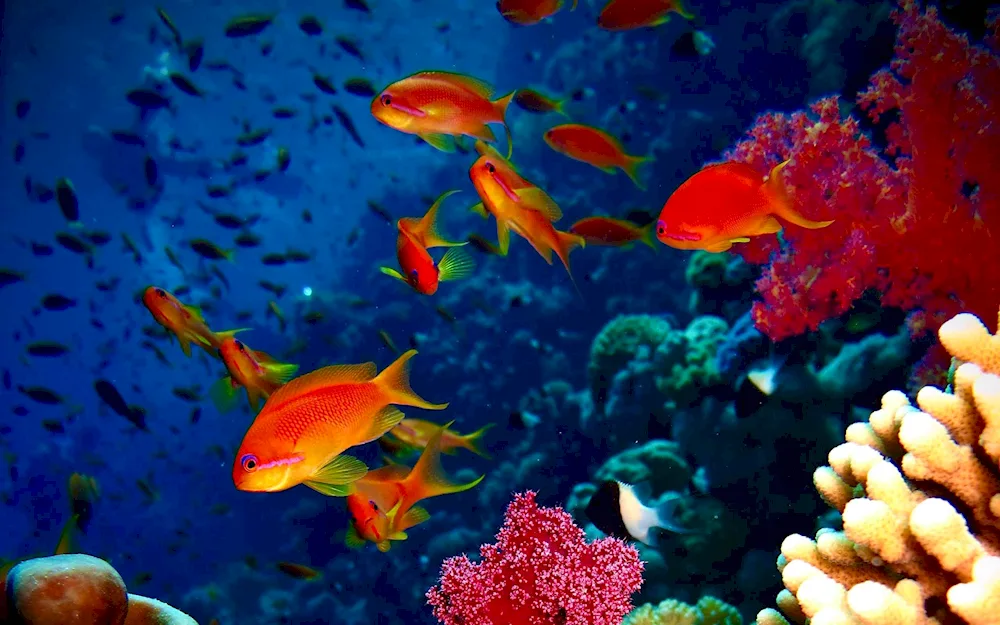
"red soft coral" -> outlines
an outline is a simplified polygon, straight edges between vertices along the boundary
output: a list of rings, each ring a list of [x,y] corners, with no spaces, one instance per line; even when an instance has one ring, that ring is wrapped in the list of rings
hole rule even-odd
[[[822,321],[843,314],[867,288],[879,290],[884,305],[922,311],[921,327],[933,331],[946,319],[963,309],[983,316],[1000,304],[1000,175],[1000,123],[996,120],[1000,98],[1000,60],[991,50],[975,46],[940,22],[933,7],[922,13],[914,0],[902,0],[893,17],[899,29],[892,69],[878,72],[857,102],[877,124],[888,113],[887,146],[880,154],[852,117],[841,115],[836,96],[814,103],[811,113],[761,115],[748,137],[725,156],[754,166],[764,173],[781,160],[791,159],[783,174],[798,209],[809,219],[835,219],[834,224],[818,232],[789,226],[782,234],[782,243],[775,237],[760,237],[736,250],[750,263],[766,265],[757,286],[762,299],[752,310],[757,327],[776,340],[815,329]]]
[[[641,586],[643,565],[635,548],[617,539],[609,538],[587,543],[583,532],[561,508],[542,508],[537,505],[533,491],[515,495],[507,510],[504,525],[496,537],[497,543],[480,547],[481,561],[475,564],[464,555],[451,558],[442,563],[441,584],[427,591],[428,603],[434,607],[434,616],[446,625],[617,625],[632,608],[631,597]]]

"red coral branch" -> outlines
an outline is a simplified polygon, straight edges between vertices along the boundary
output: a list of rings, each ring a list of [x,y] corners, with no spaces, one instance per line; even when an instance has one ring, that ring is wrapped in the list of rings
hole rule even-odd
[[[434,615],[444,625],[495,625],[513,623],[520,625],[618,625],[632,608],[631,597],[641,586],[643,565],[635,548],[617,539],[609,538],[587,543],[583,532],[561,508],[542,508],[537,505],[533,491],[515,495],[507,510],[504,525],[496,537],[498,542],[481,546],[481,561],[475,564],[464,554],[443,562],[440,583],[427,592],[428,603],[434,608]]]
[[[761,115],[746,137],[725,157],[749,163],[763,173],[778,162],[791,158],[783,177],[800,211],[810,219],[835,219],[834,225],[817,232],[790,226],[783,231],[781,243],[776,237],[760,237],[737,250],[750,263],[766,265],[757,286],[762,299],[752,312],[758,328],[776,340],[816,329],[822,321],[843,314],[866,289],[873,288],[883,293],[882,303],[923,314],[917,326],[931,331],[959,310],[990,315],[1000,303],[1000,116],[1000,61],[994,51],[970,44],[966,36],[952,31],[939,20],[934,7],[922,12],[914,0],[901,0],[893,18],[898,27],[896,56],[889,69],[876,73],[857,102],[875,124],[888,119],[886,148],[878,150],[852,117],[841,114],[836,96],[814,103],[811,113]]]

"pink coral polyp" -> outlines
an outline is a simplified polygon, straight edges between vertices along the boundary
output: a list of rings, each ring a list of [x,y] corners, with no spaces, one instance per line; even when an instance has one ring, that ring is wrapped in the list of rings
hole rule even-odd
[[[583,532],[562,508],[544,508],[537,505],[533,491],[515,495],[507,510],[505,521],[493,544],[483,545],[480,550],[481,560],[475,564],[464,554],[443,562],[440,583],[427,592],[428,603],[434,608],[434,616],[445,625],[619,625],[632,606],[631,597],[641,587],[643,566],[634,547],[612,537],[588,543]]]

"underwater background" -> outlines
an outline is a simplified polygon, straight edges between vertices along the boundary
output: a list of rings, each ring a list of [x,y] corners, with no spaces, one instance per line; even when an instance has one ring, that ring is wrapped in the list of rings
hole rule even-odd
[[[950,364],[935,331],[954,313],[975,312],[991,328],[1000,302],[996,16],[984,3],[948,3],[930,11],[916,2],[635,0],[669,7],[670,20],[617,31],[596,23],[604,4],[520,3],[553,12],[536,24],[515,24],[494,3],[473,0],[36,1],[3,3],[1,142],[7,152],[0,167],[0,555],[11,561],[66,551],[93,554],[114,565],[130,591],[164,600],[202,623],[438,623],[425,596],[452,555],[477,553],[501,525],[512,494],[532,489],[543,506],[563,506],[592,541],[604,537],[586,511],[589,500],[606,482],[629,483],[666,527],[649,546],[630,538],[646,565],[634,605],[709,596],[733,605],[720,621],[749,623],[783,589],[777,550],[789,534],[841,527],[840,516],[812,486],[845,430],[877,408],[892,388],[912,393],[927,382],[945,388]],[[213,330],[245,328],[237,337],[302,374],[333,364],[375,363],[380,372],[411,348],[412,388],[446,411],[402,410],[466,434],[483,429],[480,454],[461,450],[443,457],[444,470],[459,484],[486,475],[473,489],[430,500],[430,516],[384,552],[344,545],[351,518],[342,498],[294,487],[281,492],[243,492],[233,486],[234,461],[255,415],[240,389],[234,409],[212,399],[227,371],[210,348],[186,356],[142,299],[150,284],[195,307]],[[567,269],[546,263],[516,229],[508,255],[498,254],[494,217],[469,210],[480,201],[469,167],[485,152],[467,136],[450,152],[378,121],[370,112],[387,86],[426,69],[452,72],[486,81],[497,92],[532,89],[543,103],[515,100],[506,112],[513,164],[564,213],[556,229],[596,215],[624,220],[643,235],[591,242],[572,253]],[[662,208],[680,184],[711,162],[740,160],[764,176],[791,157],[786,179],[809,220],[834,220],[830,228],[734,233],[732,250],[678,249],[653,236]],[[868,116],[855,102],[907,44],[938,46],[979,97],[931,112],[926,106]],[[379,270],[396,266],[397,219],[422,216],[443,191],[439,230],[474,260],[474,270],[427,296]],[[546,146],[543,134],[570,121],[607,131],[628,154],[652,157],[634,182],[621,172],[603,172]],[[950,164],[894,162],[906,123],[940,125],[934,146]],[[388,440],[349,451],[369,467],[420,455]],[[914,213],[911,187],[940,198],[950,211]],[[729,206],[691,203],[725,225]],[[947,138],[982,149],[956,154],[941,146]],[[494,123],[499,155],[508,154],[502,126]],[[861,199],[844,193],[877,193],[861,214]],[[758,115],[809,110],[793,120]]]

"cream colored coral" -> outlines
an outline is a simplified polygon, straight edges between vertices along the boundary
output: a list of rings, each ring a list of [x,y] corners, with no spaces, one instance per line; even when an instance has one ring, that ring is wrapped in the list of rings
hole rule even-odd
[[[944,324],[938,333],[943,346],[962,363],[955,370],[952,393],[932,388],[921,389],[914,407],[902,392],[890,391],[866,424],[851,424],[843,443],[829,452],[829,465],[814,472],[814,484],[825,500],[842,513],[844,531],[821,530],[814,541],[799,535],[789,536],[782,544],[779,566],[786,589],[778,596],[778,605],[792,621],[821,625],[926,625],[962,621],[972,625],[1000,625],[1000,333],[992,336],[976,317],[962,314]],[[758,625],[781,625],[786,620],[770,608],[757,615]]]

